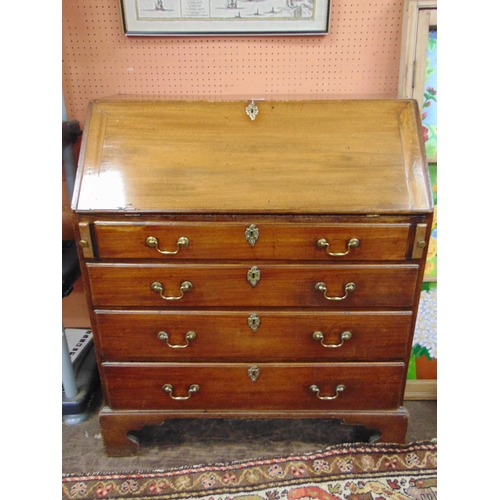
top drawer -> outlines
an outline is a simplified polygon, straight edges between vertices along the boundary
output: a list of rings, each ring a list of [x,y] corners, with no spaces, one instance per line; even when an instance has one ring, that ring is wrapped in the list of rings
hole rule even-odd
[[[347,261],[366,260],[402,260],[406,258],[410,228],[410,224],[339,224],[269,223],[260,224],[246,223],[179,223],[175,222],[161,223],[140,223],[97,221],[94,226],[97,257],[104,259],[159,259],[164,261],[190,259],[231,260],[248,259],[307,260],[327,261],[340,260]]]

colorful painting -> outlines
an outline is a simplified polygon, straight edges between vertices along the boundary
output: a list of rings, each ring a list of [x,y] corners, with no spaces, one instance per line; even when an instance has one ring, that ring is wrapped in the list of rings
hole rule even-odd
[[[432,228],[429,244],[424,279],[426,281],[437,281],[437,222],[438,214],[437,191],[437,164],[432,162],[429,166],[429,171],[432,190],[434,205],[434,212]]]
[[[422,108],[422,114],[423,132],[425,143],[427,157],[430,159],[437,159],[437,29],[431,29],[429,34],[426,65],[426,69],[424,93]]]
[[[434,203],[434,215],[424,276],[424,281],[421,293],[407,378],[411,380],[437,380],[437,213],[438,209],[437,196],[437,61],[437,29],[433,28],[429,33],[426,63],[426,70],[422,112],[423,133],[427,157],[431,162],[429,166],[429,171]]]
[[[409,366],[407,379],[437,379],[437,283],[433,282],[423,283],[416,323],[412,349]]]
[[[407,379],[437,379],[437,373],[437,205],[437,164],[429,164],[429,170],[434,201],[434,215],[424,276],[424,280],[420,300],[414,335],[413,345],[409,365]]]

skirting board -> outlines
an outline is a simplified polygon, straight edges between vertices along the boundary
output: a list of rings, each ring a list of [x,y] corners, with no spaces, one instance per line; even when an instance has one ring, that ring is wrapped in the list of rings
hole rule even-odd
[[[406,400],[437,400],[437,380],[408,380],[406,384],[406,388],[404,398]]]

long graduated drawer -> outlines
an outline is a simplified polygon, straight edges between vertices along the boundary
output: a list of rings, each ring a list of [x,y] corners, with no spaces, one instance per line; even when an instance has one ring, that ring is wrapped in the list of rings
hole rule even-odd
[[[242,306],[252,307],[265,306],[292,307],[411,307],[415,299],[415,287],[419,273],[418,264],[354,265],[280,265],[260,264],[256,265],[226,264],[222,265],[207,263],[201,265],[189,264],[177,265],[155,264],[88,264],[87,268],[94,304],[99,307],[108,306],[193,307]]]
[[[101,259],[156,259],[166,261],[197,259],[222,260],[242,259],[313,260],[331,261],[337,259],[348,261],[371,260],[403,260],[407,257],[411,225],[407,223],[363,224],[332,223],[314,224],[296,223],[292,225],[273,223],[256,224],[251,221],[219,224],[215,223],[173,222],[166,223],[152,222],[148,223],[116,222],[103,220],[94,222],[96,252]]]
[[[274,311],[265,310],[245,311],[205,311],[191,310],[179,312],[169,311],[149,311],[96,310],[95,316],[100,335],[100,348],[103,360],[110,361],[221,361],[230,358],[236,361],[249,361],[257,359],[264,361],[331,361],[354,360],[361,361],[394,360],[403,358],[408,348],[409,332],[413,318],[411,311],[384,312]]]
[[[184,363],[171,364],[123,363],[104,363],[102,369],[107,382],[105,388],[110,408],[115,409],[217,409],[221,410],[242,409],[320,409],[324,410],[341,409],[389,409],[397,406],[401,393],[405,364],[401,363],[270,364],[260,363],[256,365],[230,363],[226,364]]]

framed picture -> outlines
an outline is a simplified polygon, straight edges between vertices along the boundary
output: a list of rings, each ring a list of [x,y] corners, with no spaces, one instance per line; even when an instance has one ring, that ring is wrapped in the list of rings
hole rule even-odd
[[[124,31],[126,35],[138,36],[239,35],[327,35],[329,28],[329,0],[120,0],[121,4]]]
[[[417,101],[421,113],[422,123],[422,132],[428,164],[434,204],[434,216],[428,250],[423,285],[409,365],[405,399],[424,400],[437,400],[437,394],[437,226],[438,200],[437,190],[437,0],[404,0],[401,41],[402,39],[398,93],[398,98],[411,98]]]

